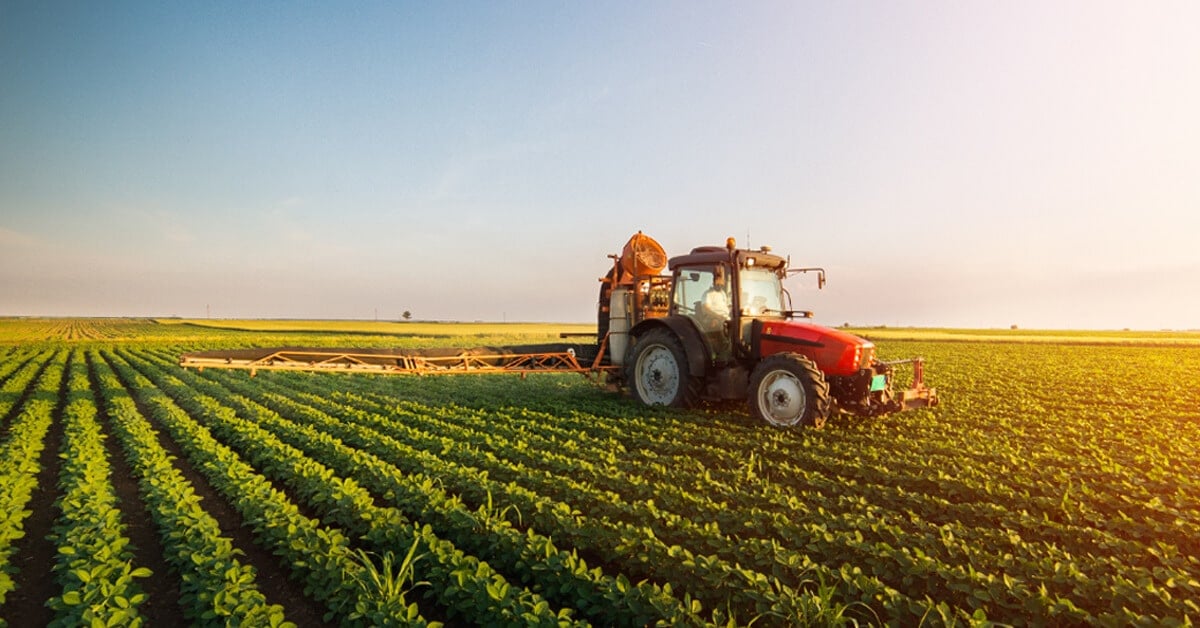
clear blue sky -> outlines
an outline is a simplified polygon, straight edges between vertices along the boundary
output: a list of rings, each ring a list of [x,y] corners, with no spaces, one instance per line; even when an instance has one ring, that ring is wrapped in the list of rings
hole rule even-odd
[[[393,318],[408,309],[421,319],[583,321],[593,319],[598,280],[629,235],[641,228],[675,254],[733,236],[830,270],[825,290],[803,282],[792,293],[825,324],[1200,329],[1200,2],[1132,2],[370,3],[45,3],[0,1],[0,315],[154,315],[260,317]]]

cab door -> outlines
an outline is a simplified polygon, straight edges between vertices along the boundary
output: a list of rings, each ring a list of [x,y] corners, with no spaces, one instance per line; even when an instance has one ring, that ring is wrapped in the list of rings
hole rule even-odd
[[[673,313],[687,317],[695,324],[705,340],[711,357],[714,361],[728,360],[732,355],[730,335],[734,307],[732,283],[733,279],[725,266],[720,264],[679,268],[675,271],[672,304]]]

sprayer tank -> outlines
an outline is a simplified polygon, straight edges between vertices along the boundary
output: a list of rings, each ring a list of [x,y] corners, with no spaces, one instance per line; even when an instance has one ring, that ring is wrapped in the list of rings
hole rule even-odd
[[[610,300],[609,346],[610,356],[610,363],[617,366],[623,365],[625,354],[627,350],[629,341],[629,331],[631,326],[629,301],[631,294],[629,288],[619,287],[612,290]]]

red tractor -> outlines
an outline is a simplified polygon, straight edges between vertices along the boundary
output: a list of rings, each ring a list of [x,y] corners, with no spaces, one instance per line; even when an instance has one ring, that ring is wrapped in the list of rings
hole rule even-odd
[[[610,382],[626,386],[633,397],[648,405],[687,407],[700,400],[746,399],[753,415],[779,428],[799,425],[820,428],[835,409],[866,416],[937,405],[936,390],[924,386],[922,359],[881,362],[876,357],[874,343],[848,333],[796,320],[813,316],[811,312],[794,310],[783,281],[789,274],[815,272],[822,288],[826,279],[823,268],[789,268],[789,259],[772,254],[769,246],[754,250],[737,248],[731,237],[725,246],[704,246],[668,260],[658,243],[639,232],[628,241],[621,256],[613,255],[614,267],[602,280],[599,307],[599,344],[612,366],[621,367],[610,372]],[[893,385],[894,366],[910,364],[914,375],[911,387],[900,391]]]

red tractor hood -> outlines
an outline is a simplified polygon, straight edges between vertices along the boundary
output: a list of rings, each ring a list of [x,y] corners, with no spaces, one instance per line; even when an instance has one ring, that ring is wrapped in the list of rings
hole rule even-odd
[[[813,360],[819,369],[829,375],[853,375],[861,369],[871,365],[875,356],[875,347],[872,342],[842,331],[813,324],[779,320],[760,320],[755,320],[752,337],[753,348],[760,358],[783,352],[799,353]]]

